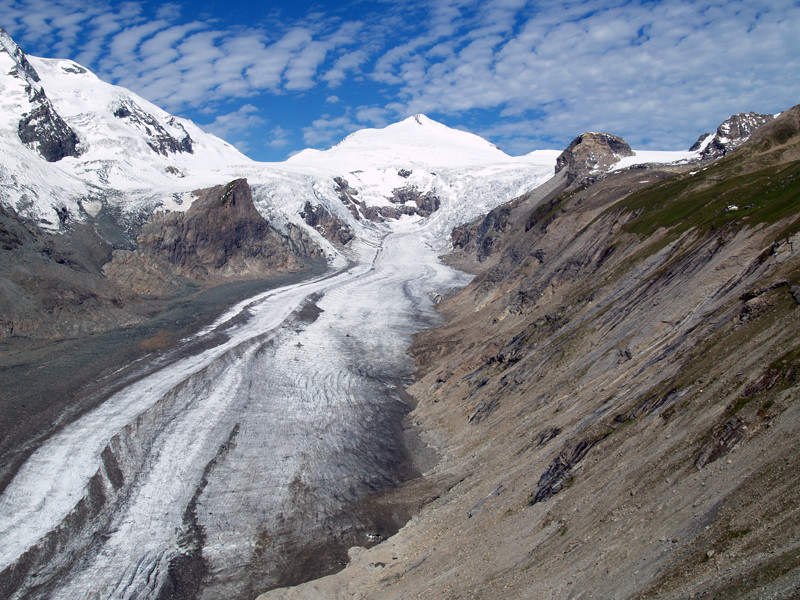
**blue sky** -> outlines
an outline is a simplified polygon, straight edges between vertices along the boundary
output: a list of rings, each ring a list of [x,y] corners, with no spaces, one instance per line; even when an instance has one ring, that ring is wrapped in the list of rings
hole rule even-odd
[[[178,116],[188,117],[258,160],[281,160],[305,147],[327,148],[358,128],[383,126],[417,113],[485,137],[514,156],[542,148],[563,148],[582,131],[606,131],[622,136],[635,148],[684,149],[735,111],[777,112],[800,102],[800,0],[643,0],[591,0],[548,2],[517,0],[426,0],[318,2],[284,0],[280,2],[208,1],[162,3],[55,0],[0,0],[0,22],[28,54],[74,59],[108,81],[125,86]]]

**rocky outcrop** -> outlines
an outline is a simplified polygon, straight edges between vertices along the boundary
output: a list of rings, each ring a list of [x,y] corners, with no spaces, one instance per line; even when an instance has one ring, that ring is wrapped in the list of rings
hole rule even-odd
[[[345,178],[338,176],[334,178],[335,190],[337,193],[339,198],[356,220],[360,220],[362,218],[359,209],[364,204],[359,200],[357,199],[358,191],[350,186]]]
[[[161,260],[147,253],[123,249],[113,249],[112,260],[103,266],[103,274],[121,288],[133,294],[143,297],[157,298],[172,297],[184,282],[183,277],[176,272],[167,261]]]
[[[15,63],[15,69],[10,74],[21,78],[26,81],[36,83],[40,82],[40,78],[38,74],[29,62],[25,54],[14,41],[4,28],[0,27],[0,51],[6,51]]]
[[[393,190],[392,195],[386,198],[393,206],[369,206],[357,198],[358,190],[352,188],[344,177],[335,177],[334,181],[339,198],[357,220],[365,219],[374,222],[383,222],[387,220],[397,220],[403,215],[427,217],[440,208],[441,202],[431,191],[424,192],[411,185]],[[403,177],[411,176],[411,171],[403,171],[409,174]]]
[[[466,250],[470,248],[474,251],[478,261],[482,262],[499,248],[499,242],[501,235],[509,226],[512,207],[507,205],[495,208],[477,223],[470,223],[457,227],[452,231],[451,240],[454,248],[460,250]]]
[[[502,260],[504,247],[508,242],[507,234],[514,223],[531,215],[531,208],[547,205],[550,201],[568,188],[566,171],[562,171],[534,190],[492,210],[483,217],[457,227],[451,232],[452,252],[442,258],[455,268],[469,272],[480,272],[497,267]],[[541,260],[540,253],[535,253],[535,260]]]
[[[699,151],[702,158],[706,160],[712,160],[724,156],[741,145],[748,140],[755,130],[774,119],[774,115],[751,113],[739,113],[732,116],[722,123],[714,134],[704,133],[690,149],[692,151]]]
[[[388,198],[389,202],[401,206],[402,214],[417,215],[423,217],[428,217],[440,208],[441,202],[439,198],[429,191],[425,192],[420,191],[414,186],[407,186],[393,190],[392,196]]]
[[[140,251],[173,265],[175,272],[199,281],[211,281],[237,279],[250,279],[275,275],[279,272],[302,270],[308,265],[293,252],[292,244],[272,228],[256,209],[246,180],[240,179],[225,185],[205,190],[185,213],[176,212],[153,216],[145,226],[137,239]]]
[[[307,200],[300,215],[307,224],[319,232],[322,236],[330,241],[343,246],[347,244],[353,239],[354,235],[351,229],[344,221],[330,213],[322,204],[313,207]]]
[[[167,124],[172,128],[172,132],[168,131],[154,116],[146,112],[130,99],[121,102],[112,109],[114,116],[124,120],[137,129],[144,135],[150,148],[154,151],[164,156],[178,152],[193,153],[193,141],[182,125],[172,116]]]
[[[21,141],[34,147],[44,159],[50,162],[56,162],[68,156],[77,157],[79,153],[78,145],[79,141],[77,134],[71,129],[55,110],[42,89],[31,94],[31,110],[23,116],[19,123],[18,134]]]
[[[591,132],[582,134],[576,137],[557,159],[555,173],[566,171],[569,184],[578,180],[595,178],[605,172],[611,166],[623,157],[630,156],[634,154],[629,145],[621,138],[612,134]]]
[[[79,140],[77,135],[56,111],[41,85],[39,76],[22,51],[4,29],[0,28],[0,51],[6,52],[16,64],[10,74],[24,82],[30,105],[30,109],[23,115],[18,125],[18,134],[21,141],[34,149],[49,162],[56,162],[68,156],[77,157],[79,153]]]

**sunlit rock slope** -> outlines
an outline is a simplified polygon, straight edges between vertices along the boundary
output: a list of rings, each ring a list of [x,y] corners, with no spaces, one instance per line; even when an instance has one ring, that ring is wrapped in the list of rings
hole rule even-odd
[[[458,260],[479,270],[474,282],[440,307],[449,324],[417,335],[413,350],[420,380],[411,389],[419,403],[412,415],[440,451],[441,460],[414,489],[428,504],[395,537],[371,549],[351,549],[351,563],[340,574],[261,596],[266,598],[796,598],[800,592],[800,346],[800,106],[756,130],[748,142],[715,163],[666,169],[655,167],[616,170],[588,185],[567,186],[564,179],[516,200],[482,228],[496,233],[493,254],[484,245],[463,244]]]

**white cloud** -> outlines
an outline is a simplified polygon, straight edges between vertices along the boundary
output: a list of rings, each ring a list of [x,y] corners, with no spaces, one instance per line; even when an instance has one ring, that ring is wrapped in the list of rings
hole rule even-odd
[[[328,82],[329,86],[333,88],[339,86],[348,78],[348,74],[360,73],[360,66],[368,60],[368,53],[361,49],[344,54],[337,59],[330,70],[322,76],[322,80]]]
[[[361,107],[356,110],[356,117],[359,123],[373,127],[384,127],[389,124],[395,116],[392,111],[382,107]]]
[[[328,144],[364,125],[381,125],[417,112],[432,114],[455,126],[481,122],[503,148],[522,148],[524,144],[560,140],[563,144],[585,129],[609,129],[634,143],[685,144],[735,111],[775,111],[797,103],[800,87],[800,6],[793,0],[654,0],[644,3],[631,0],[562,0],[556,4],[521,0],[412,0],[332,7],[295,20],[268,14],[262,22],[227,25],[224,21],[192,19],[189,4],[171,3],[156,7],[137,1],[111,5],[107,0],[86,0],[80,6],[66,0],[1,0],[6,28],[24,46],[74,59],[174,112],[201,111],[210,115],[238,100],[265,112],[276,97],[319,97],[317,111],[308,115],[303,137],[310,145]],[[210,125],[226,127],[258,114],[239,110],[221,115]],[[360,98],[354,106],[341,101],[339,97]],[[326,90],[347,89],[347,94],[326,95]],[[291,139],[276,133],[273,142]],[[339,115],[321,114],[335,107]]]
[[[156,18],[160,19],[175,20],[180,16],[181,12],[181,5],[177,3],[164,3],[158,7],[156,14]]]
[[[285,147],[289,144],[289,136],[291,132],[280,126],[275,126],[270,132],[270,138],[267,144],[270,147],[276,149],[281,149]]]
[[[110,51],[114,59],[118,61],[123,60],[127,56],[133,56],[139,53],[136,52],[142,42],[153,34],[169,26],[168,22],[164,20],[157,20],[130,27],[126,27],[123,31],[115,35],[112,40],[110,46]]]
[[[305,143],[309,146],[314,147],[327,146],[339,140],[346,135],[360,128],[359,125],[346,116],[331,118],[328,115],[312,121],[311,125],[303,128],[303,138]]]
[[[642,131],[641,139],[655,139],[660,143],[685,129],[682,120],[693,119],[693,128],[703,114],[720,120],[732,111],[772,108],[758,104],[759,94],[800,75],[797,67],[800,50],[796,37],[790,40],[778,32],[800,31],[800,11],[790,2],[752,3],[739,0],[716,6],[694,2],[608,3],[569,3],[565,6],[542,7],[533,14],[521,12],[515,16],[519,32],[498,29],[496,22],[510,23],[509,17],[522,3],[506,3],[498,20],[486,17],[497,5],[479,11],[467,34],[441,42],[428,31],[392,49],[376,62],[374,77],[378,81],[397,85],[407,112],[419,111],[453,115],[472,110],[494,110],[518,118],[528,113],[544,113],[533,122],[548,137],[560,131],[579,133],[582,127],[618,127],[622,132]],[[437,13],[450,15],[432,28],[435,33],[467,16],[448,3]],[[795,102],[787,92],[783,101],[787,106]],[[787,60],[794,63],[791,76],[787,70]]]
[[[223,139],[229,139],[242,133],[266,124],[267,120],[263,118],[259,115],[259,109],[253,105],[249,104],[245,104],[235,111],[229,113],[217,115],[214,121],[200,126],[205,130],[214,134]]]
[[[288,90],[307,90],[315,85],[314,77],[317,73],[319,67],[324,60],[328,52],[328,46],[322,42],[316,41],[309,41],[300,51],[290,58],[284,73],[285,81],[285,88]]]
[[[250,97],[261,93],[278,94],[308,90],[317,85],[322,73],[321,68],[337,48],[353,43],[362,27],[360,22],[328,19],[323,15],[311,15],[304,21],[275,22],[272,27],[218,27],[215,21],[189,20],[181,23],[182,5],[177,3],[163,4],[148,16],[149,7],[138,2],[128,2],[111,8],[102,0],[90,0],[83,6],[76,6],[63,0],[10,0],[8,27],[21,43],[30,38],[43,45],[62,48],[64,57],[76,58],[103,76],[132,89],[170,110],[179,110],[209,102],[222,103],[231,99]],[[351,57],[340,62],[340,68],[353,70],[364,58],[355,60]]]

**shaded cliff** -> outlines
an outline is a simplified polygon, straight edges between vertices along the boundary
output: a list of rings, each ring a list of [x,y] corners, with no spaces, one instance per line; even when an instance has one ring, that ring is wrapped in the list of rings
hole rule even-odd
[[[800,589],[800,427],[800,162],[800,106],[759,129],[746,144],[704,169],[636,169],[612,173],[594,183],[529,194],[512,205],[498,231],[499,249],[471,284],[440,307],[449,324],[418,335],[412,350],[419,366],[419,381],[411,389],[419,403],[412,416],[442,458],[427,474],[429,504],[394,537],[369,550],[352,549],[350,564],[343,572],[299,587],[270,592],[262,598],[433,598],[684,598],[688,597],[793,598]]]
[[[167,264],[163,271],[171,277],[177,274],[199,281],[208,282],[265,277],[281,272],[302,270],[308,266],[307,260],[323,258],[316,248],[309,253],[307,248],[311,246],[304,234],[296,231],[302,245],[298,246],[292,236],[280,235],[258,212],[253,203],[250,187],[245,179],[238,179],[225,185],[198,192],[198,197],[187,211],[153,215],[143,227],[137,239],[138,249],[133,257],[126,252],[116,252],[113,263],[105,268],[105,272],[119,279],[131,275],[126,270],[152,270],[159,265]]]

